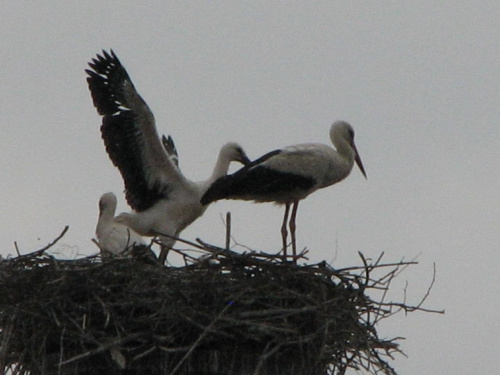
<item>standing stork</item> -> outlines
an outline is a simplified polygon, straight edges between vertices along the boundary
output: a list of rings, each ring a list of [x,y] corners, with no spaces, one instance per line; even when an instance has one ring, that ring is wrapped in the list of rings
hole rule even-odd
[[[113,52],[108,53],[104,51],[89,63],[91,70],[86,70],[88,84],[94,104],[99,114],[103,116],[101,131],[108,155],[113,163],[119,170],[124,181],[126,200],[135,212],[120,214],[115,220],[131,228],[141,235],[154,236],[158,235],[162,244],[162,249],[159,260],[163,265],[168,251],[173,245],[180,232],[205,212],[207,206],[200,203],[200,199],[211,184],[219,178],[226,175],[231,161],[237,161],[243,164],[250,162],[241,146],[235,143],[227,143],[221,149],[212,174],[206,181],[194,182],[185,178],[178,167],[176,157],[176,151],[172,140],[170,149],[168,139],[164,145],[158,135],[153,114],[146,103],[137,92],[124,67]]]
[[[366,179],[366,174],[361,159],[354,143],[354,131],[349,123],[342,121],[337,121],[331,126],[330,133],[331,140],[336,150],[329,146],[317,143],[308,143],[285,147],[268,153],[245,166],[233,174],[221,177],[206,191],[201,200],[202,205],[206,205],[217,200],[228,199],[251,200],[257,202],[272,202],[285,205],[285,213],[281,229],[284,255],[286,256],[287,240],[287,222],[291,205],[293,204],[290,220],[288,224],[291,234],[293,255],[295,261],[296,255],[295,221],[299,202],[318,189],[330,186],[345,179],[351,171],[355,161]]]
[[[96,228],[96,236],[98,240],[98,244],[102,254],[109,253],[112,255],[121,255],[133,247],[139,245],[146,245],[142,237],[133,230],[115,219],[115,215],[117,204],[117,199],[114,193],[109,192],[102,195],[99,201],[99,216]]]

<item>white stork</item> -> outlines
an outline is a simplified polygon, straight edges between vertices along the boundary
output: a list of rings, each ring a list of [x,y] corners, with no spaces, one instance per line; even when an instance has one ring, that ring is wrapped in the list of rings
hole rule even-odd
[[[285,204],[285,213],[281,229],[284,255],[286,256],[287,240],[287,223],[290,207],[293,204],[290,220],[288,224],[291,234],[293,255],[296,260],[295,221],[299,201],[305,198],[316,190],[332,185],[346,178],[350,173],[355,161],[366,179],[366,174],[358,152],[354,143],[354,131],[350,124],[343,121],[337,121],[331,126],[330,133],[331,140],[336,150],[329,146],[317,143],[302,144],[285,147],[268,153],[245,166],[233,174],[221,177],[208,189],[201,199],[201,203],[205,205],[217,200],[228,199],[251,200],[257,202],[274,202],[278,204]]]
[[[206,181],[194,182],[185,178],[177,166],[175,145],[170,151],[168,144],[162,144],[156,129],[154,117],[146,103],[137,92],[125,69],[113,52],[108,53],[104,51],[88,64],[93,70],[86,70],[88,75],[87,79],[95,107],[103,117],[101,132],[108,154],[114,165],[119,169],[124,181],[126,200],[135,212],[121,214],[115,219],[142,235],[153,236],[159,235],[163,245],[159,261],[164,262],[168,251],[174,244],[180,232],[205,212],[207,206],[200,203],[200,199],[211,184],[219,178],[226,175],[231,161],[236,161],[246,164],[250,161],[241,147],[235,143],[228,143],[222,147],[211,176]]]
[[[99,201],[99,216],[96,231],[96,235],[98,240],[98,244],[102,254],[109,253],[112,255],[121,255],[125,253],[133,247],[139,245],[146,245],[146,244],[140,235],[125,225],[115,220],[115,214],[117,203],[117,199],[114,193],[109,192],[102,195]]]

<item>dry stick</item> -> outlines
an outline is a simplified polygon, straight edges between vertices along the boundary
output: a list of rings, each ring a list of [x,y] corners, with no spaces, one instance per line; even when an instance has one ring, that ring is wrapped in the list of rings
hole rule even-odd
[[[433,278],[427,292],[417,306],[406,306],[406,295],[404,303],[397,303],[393,302],[385,303],[384,302],[389,286],[394,278],[410,265],[418,263],[413,260],[409,262],[400,261],[400,263],[386,264],[379,264],[383,254],[381,254],[377,260],[375,265],[370,265],[370,270],[381,267],[393,266],[397,266],[397,269],[391,271],[380,279],[374,281],[374,283],[368,287],[372,288],[378,284],[388,284],[383,294],[382,299],[378,304],[379,307],[385,306],[392,307],[399,307],[398,311],[403,310],[407,313],[418,310],[426,312],[439,313],[444,313],[444,310],[439,310],[425,309],[421,307],[422,305],[429,295],[435,280],[436,272],[434,263],[434,269]],[[374,323],[376,323],[388,316],[377,316]],[[360,254],[361,258],[365,264],[364,268],[367,270],[367,265],[364,256]],[[393,315],[398,312],[390,313],[389,316]],[[387,278],[387,281],[382,281]]]
[[[159,349],[163,351],[163,352],[170,353],[186,352],[187,351],[191,348],[191,346],[181,347],[172,348],[161,346],[159,346]]]
[[[227,323],[232,326],[244,326],[251,327],[258,331],[270,333],[291,334],[295,333],[295,330],[291,328],[284,328],[280,327],[267,323],[259,323],[258,321],[246,320],[239,319],[230,317],[221,317],[219,320],[222,322]],[[220,335],[222,333],[217,333]]]
[[[7,363],[7,354],[6,349],[9,348],[9,342],[13,331],[14,325],[14,321],[16,317],[15,313],[10,317],[9,322],[6,327],[2,327],[2,338],[0,347],[4,349],[0,351],[0,370],[4,369]]]
[[[194,247],[201,250],[205,250],[204,248],[197,244],[193,242],[177,237],[165,234],[160,232],[156,232],[156,234],[170,238],[180,242]],[[159,243],[158,241],[154,241],[155,243]]]
[[[250,247],[240,244],[235,238],[235,237],[231,235],[230,231],[229,230],[230,240],[231,241],[233,241],[235,247],[242,247],[247,250],[249,251],[253,251]],[[227,232],[227,227],[226,222],[222,216],[223,215],[220,215],[224,226],[226,227],[226,234]],[[229,212],[226,215],[231,213]],[[225,247],[228,248],[228,246]],[[227,240],[226,241],[227,243]]]
[[[165,265],[168,255],[168,253],[171,249],[168,248],[161,243],[161,241],[157,241],[153,240],[153,242],[159,244],[161,249],[160,250],[160,255],[158,259],[158,260],[161,265]],[[155,231],[154,234],[157,235],[163,236],[168,238],[173,239],[176,241],[185,242],[185,241],[175,236],[170,235]]]
[[[379,265],[370,266],[373,268],[379,268],[388,267],[399,266],[418,265],[418,262],[408,261],[401,261],[397,263],[377,264]],[[339,273],[358,270],[365,270],[365,266],[350,266],[352,267],[347,267],[335,270],[338,274]]]
[[[226,214],[226,248],[228,251],[230,247],[231,233],[231,214],[232,213],[228,212]]]
[[[175,375],[180,368],[180,367],[198,345],[201,341],[208,333],[219,319],[231,305],[229,304],[224,307],[213,321],[209,324],[191,347],[189,350],[183,357],[172,371],[170,375]],[[238,297],[243,294],[246,290],[241,293]],[[233,299],[236,300],[237,298]]]
[[[231,240],[235,243],[236,246],[240,246],[248,250],[252,255],[261,257],[262,258],[276,259],[280,259],[285,262],[287,258],[285,255],[278,255],[284,250],[282,250],[277,254],[269,254],[262,252],[258,252],[254,250],[247,246],[240,244],[231,234],[231,212],[226,212],[226,220],[225,224],[226,228],[226,243],[225,250],[230,250]],[[295,261],[301,259],[310,260],[305,255],[310,251],[305,248],[300,253],[300,254],[295,257]],[[217,246],[209,245],[198,238],[196,240],[200,243],[205,247],[209,247],[214,250]],[[242,255],[237,253],[233,252],[233,254]],[[185,241],[184,242],[189,244],[189,242]],[[207,250],[206,248],[203,250]]]
[[[426,309],[421,307],[430,294],[430,292],[435,282],[436,274],[436,266],[434,262],[433,267],[433,277],[431,282],[425,294],[419,303],[415,306],[408,306],[403,303],[390,303],[394,305],[401,307],[405,312],[406,313],[410,312],[417,311],[417,310],[427,312],[444,314],[446,310],[438,310]]]
[[[397,276],[401,273],[406,269],[407,265],[405,265],[405,266],[398,270],[395,270],[398,272],[395,272],[395,276]],[[411,261],[412,262],[414,262],[419,263],[415,261],[420,257],[421,253],[417,254]],[[401,259],[404,260],[404,259],[405,258]]]
[[[365,271],[365,280],[364,287],[367,287],[370,279],[370,268],[367,263],[366,259],[362,253],[361,252],[357,252],[360,257],[364,265]]]
[[[227,211],[226,216],[226,220],[225,224],[226,228],[226,245],[225,247],[228,251],[230,248],[230,242],[232,239],[236,246],[244,247],[243,248],[251,252],[253,255],[273,259],[280,259],[285,262],[287,258],[285,255],[280,255],[283,251],[283,249],[276,254],[269,254],[262,252],[258,252],[247,246],[240,244],[231,234],[231,213]],[[295,261],[299,259],[303,259],[307,260],[310,259],[305,256],[309,251],[305,247],[298,256],[295,257]]]
[[[232,260],[247,260],[251,258],[254,266],[258,264],[262,265],[266,264],[266,265],[271,263],[267,260],[258,259],[259,255],[254,253],[244,254],[240,254],[231,250],[226,249],[211,245],[205,242],[198,238],[197,237],[197,241],[202,245],[204,250],[219,255],[223,255]]]
[[[70,226],[66,225],[60,235],[50,243],[41,249],[24,255],[21,255],[17,246],[17,242],[13,242],[19,257],[23,256],[28,257],[34,257],[42,255],[45,251],[54,245],[65,235],[69,228],[69,227]]]
[[[155,234],[158,235],[173,239],[180,242],[190,245],[201,250],[205,250],[203,248],[198,245],[194,243],[180,238],[175,236],[170,235],[155,231]],[[153,239],[152,242],[153,243],[159,244],[161,248],[160,256],[158,260],[161,265],[164,265],[167,259],[168,254],[167,248],[163,246],[161,242]],[[174,250],[172,249],[168,249],[169,250]]]
[[[18,257],[22,256],[21,255],[21,254],[18,247],[17,242],[18,241],[14,241],[14,247],[16,251]]]
[[[106,344],[102,345],[97,348],[73,357],[65,361],[60,363],[60,366],[65,365],[84,358],[103,352],[109,349],[126,343],[133,340],[138,339],[145,335],[142,333],[136,333],[110,342]]]
[[[156,346],[154,346],[149,349],[145,351],[144,352],[139,354],[132,358],[133,359],[129,362],[133,362],[144,357],[148,355],[157,349]]]
[[[197,260],[197,258],[188,254],[187,255],[184,251],[171,248],[170,250],[180,255],[184,258],[185,264],[187,266],[186,258],[192,261],[193,262]]]
[[[435,282],[436,274],[436,265],[437,264],[433,263],[433,277],[428,289],[426,293],[419,304],[416,307],[417,309],[421,309],[421,306],[428,297],[433,286]],[[442,313],[444,313],[444,310],[442,310]]]
[[[236,257],[241,256],[239,257],[244,257],[245,255],[240,254],[233,251],[229,249],[222,248],[214,245],[208,244],[210,243],[205,242],[199,238],[195,240],[201,245],[201,249],[202,249],[209,252],[214,252],[219,254],[223,254],[231,257]]]
[[[429,295],[435,281],[435,274],[436,276],[435,268],[434,264],[434,272],[432,281],[424,296],[419,303],[415,306],[409,306],[404,303],[391,302],[385,303],[379,303],[379,306],[383,306],[398,307],[406,312],[405,313],[416,311],[420,311],[432,313],[444,314],[446,310],[437,310],[422,308],[422,305]]]
[[[43,252],[51,247],[57,243],[65,234],[68,231],[69,227],[70,226],[66,225],[60,235],[54,240],[46,246],[43,248],[35,252],[38,256],[39,255],[43,254]]]
[[[270,263],[266,260],[259,259],[257,258],[272,259],[284,259],[284,256],[278,255],[267,254],[262,252],[258,253],[252,250],[249,254],[245,253],[241,254],[231,250],[218,247],[219,246],[212,245],[205,242],[199,238],[195,240],[202,245],[202,249],[206,251],[213,252],[235,258],[240,259],[244,259],[247,257],[252,257],[254,262],[263,262],[267,264]],[[304,259],[309,259],[304,256],[308,253],[308,249],[304,249],[298,256],[297,254],[297,259],[303,258]]]
[[[98,241],[94,238],[92,238],[91,241],[92,242],[99,248],[99,250],[103,251],[102,250],[102,249]]]
[[[63,344],[66,327],[63,327],[60,338],[60,348],[59,363],[62,363],[64,352],[64,346]],[[61,375],[62,373],[62,366],[59,366],[58,373],[58,375]]]
[[[374,265],[378,265],[381,261],[383,257],[385,254],[385,253],[383,250],[375,262]]]
[[[258,363],[253,374],[254,375],[258,375],[260,372],[260,370],[264,363],[267,359],[281,348],[281,344],[276,345],[273,349],[269,350],[268,351],[268,347],[272,344],[270,343],[269,342],[264,350],[264,353],[261,355]]]
[[[235,247],[242,247],[242,248],[251,252],[254,251],[253,249],[248,246],[246,246],[238,242],[234,236],[231,236],[231,240],[233,241]]]
[[[400,268],[400,266],[395,266],[397,267],[393,269],[388,272],[388,273],[381,277],[376,280],[373,280],[372,288],[376,286],[383,289],[388,290],[392,281],[396,276],[397,273]]]
[[[384,314],[379,314],[378,312],[381,311],[381,304],[383,304],[389,290],[390,285],[392,281],[395,276],[395,274],[394,270],[390,272],[389,273],[387,273],[391,275],[388,280],[383,282],[386,283],[386,289],[383,291],[382,296],[378,304],[379,309],[378,309],[374,323],[375,324],[376,324],[381,320],[385,318]],[[376,281],[377,284],[380,284],[380,280]],[[382,279],[386,278],[387,276],[386,274]]]

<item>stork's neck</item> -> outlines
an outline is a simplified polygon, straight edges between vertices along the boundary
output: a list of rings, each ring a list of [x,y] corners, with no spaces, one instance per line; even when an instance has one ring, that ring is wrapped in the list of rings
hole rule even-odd
[[[115,208],[114,210],[113,207],[110,207],[108,206],[100,212],[99,217],[99,221],[105,222],[109,222],[113,220],[115,212]]]
[[[230,160],[224,152],[222,149],[218,157],[211,176],[210,177],[207,182],[210,184],[214,182],[219,178],[226,175],[228,171],[230,163]]]
[[[100,233],[111,223],[114,217],[114,211],[109,209],[109,207],[107,207],[107,208],[101,211],[100,211],[98,219],[97,227],[96,228],[96,232],[99,238]]]
[[[332,140],[336,148],[338,155],[344,159],[352,166],[353,163],[356,155],[354,150],[350,144],[344,139],[337,139],[334,141]]]

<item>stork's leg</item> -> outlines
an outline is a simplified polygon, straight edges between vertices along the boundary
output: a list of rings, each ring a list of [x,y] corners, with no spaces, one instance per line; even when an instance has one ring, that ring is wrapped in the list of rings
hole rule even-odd
[[[291,235],[292,243],[293,259],[295,263],[297,254],[296,249],[296,237],[295,233],[296,229],[296,221],[295,223],[298,207],[299,201],[295,201],[297,202],[294,202],[289,224]]]
[[[281,229],[282,239],[283,249],[283,253],[285,257],[285,261],[286,260],[287,252],[287,225],[290,206],[288,202],[285,207],[285,210],[284,217]]]
[[[161,265],[165,265],[166,260],[170,249],[170,247],[164,245],[160,245],[160,254],[158,260]]]

